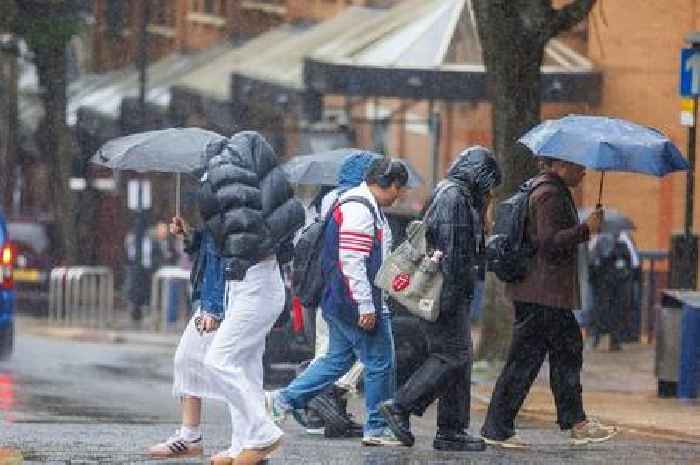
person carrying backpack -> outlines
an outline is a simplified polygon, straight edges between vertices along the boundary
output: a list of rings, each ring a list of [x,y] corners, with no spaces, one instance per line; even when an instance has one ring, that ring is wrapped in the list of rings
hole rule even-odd
[[[491,152],[483,147],[477,146],[463,151],[452,164],[445,179],[435,189],[427,206],[424,220],[428,250],[443,252],[440,267],[445,280],[440,293],[440,314],[435,322],[422,321],[423,328],[430,341],[427,359],[398,391],[393,400],[385,402],[379,408],[395,435],[407,446],[413,446],[414,437],[410,429],[409,418],[411,414],[421,416],[430,404],[439,399],[437,418],[437,431],[433,444],[434,449],[456,451],[483,451],[486,446],[482,439],[469,434],[472,349],[469,311],[476,278],[478,258],[483,247],[483,218],[490,199],[491,191],[501,183],[501,171]]]
[[[585,175],[585,168],[567,161],[548,158],[541,162],[542,171],[528,197],[525,239],[533,248],[534,254],[528,261],[527,271],[522,279],[506,284],[506,291],[516,307],[511,344],[506,362],[495,386],[481,433],[487,443],[502,447],[527,447],[526,443],[515,434],[515,419],[521,406],[547,355],[550,366],[550,386],[553,392],[557,411],[557,421],[561,429],[570,431],[571,441],[576,444],[605,441],[616,434],[616,428],[601,425],[598,421],[587,418],[583,408],[580,379],[583,346],[581,331],[571,309],[580,308],[577,269],[577,245],[588,241],[591,235],[598,232],[604,215],[602,208],[597,208],[582,224],[578,223],[577,211],[570,189],[576,187]]]
[[[347,412],[347,396],[349,392],[356,391],[358,384],[362,378],[364,367],[360,361],[356,361],[350,369],[333,385],[307,403],[306,411],[297,410],[293,412],[295,419],[311,434],[323,434],[326,438],[343,437],[363,437],[363,426],[355,422]],[[318,220],[325,219],[342,194],[358,186],[364,181],[366,172],[373,161],[381,159],[381,156],[373,152],[357,149],[350,154],[343,162],[338,171],[338,185],[313,203],[318,204]],[[330,334],[320,306],[316,309],[315,328],[315,355],[311,363],[323,356],[328,352]]]
[[[346,373],[358,357],[365,367],[365,402],[367,414],[362,443],[369,446],[390,445],[401,445],[388,428],[379,410],[379,403],[393,396],[395,385],[395,359],[390,313],[384,302],[382,292],[373,282],[384,258],[391,249],[391,229],[380,208],[392,205],[408,181],[408,169],[400,162],[381,158],[372,162],[366,174],[366,181],[359,186],[346,192],[341,196],[324,228],[321,255],[322,274],[326,278],[321,300],[322,311],[329,328],[329,349],[324,356],[316,360],[284,389],[266,393],[266,403],[269,414],[279,423],[293,410],[306,408],[308,402]]]

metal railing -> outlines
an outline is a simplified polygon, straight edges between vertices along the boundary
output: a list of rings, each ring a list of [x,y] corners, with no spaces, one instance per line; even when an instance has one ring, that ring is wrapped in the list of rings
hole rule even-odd
[[[51,270],[49,285],[49,322],[55,324],[69,325],[76,324],[98,327],[105,327],[114,320],[114,279],[112,270],[106,267],[92,266],[79,266],[77,267],[59,267]]]
[[[168,327],[168,316],[167,307],[169,295],[168,294],[169,289],[168,286],[169,282],[178,280],[186,282],[189,287],[190,281],[190,271],[179,267],[169,266],[158,268],[152,278],[150,300],[150,308],[155,322],[160,321],[159,328],[162,331],[166,331]]]

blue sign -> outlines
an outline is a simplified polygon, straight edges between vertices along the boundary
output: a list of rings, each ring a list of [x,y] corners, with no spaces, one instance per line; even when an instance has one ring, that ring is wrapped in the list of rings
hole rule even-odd
[[[689,48],[681,49],[680,89],[679,90],[681,96],[688,97],[700,95],[700,49]]]

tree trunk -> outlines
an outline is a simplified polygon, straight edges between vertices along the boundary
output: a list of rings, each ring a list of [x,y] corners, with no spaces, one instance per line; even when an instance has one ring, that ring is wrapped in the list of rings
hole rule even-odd
[[[550,0],[473,0],[478,26],[483,58],[487,70],[492,107],[493,147],[503,173],[503,181],[496,196],[496,202],[515,191],[522,182],[536,173],[536,161],[517,140],[540,121],[541,107],[541,69],[546,45],[549,39],[573,26],[586,16],[596,0],[575,0],[562,9],[554,10]],[[505,296],[505,287],[492,273],[488,273],[484,303],[484,318],[481,341],[476,358],[489,360],[504,359],[509,344],[513,317],[512,304]]]
[[[5,211],[8,212],[12,203],[12,195],[15,184],[15,168],[17,164],[18,95],[17,88],[18,69],[16,41],[13,37],[6,45],[4,50],[0,50],[0,81],[5,83],[4,88],[0,86],[0,136],[0,207],[4,207]]]
[[[49,190],[54,203],[54,216],[65,264],[76,264],[79,260],[79,245],[73,195],[69,187],[73,158],[71,139],[66,123],[67,94],[65,50],[61,43],[53,47],[34,49],[45,112],[44,123],[41,127],[43,132],[38,138],[51,173]]]

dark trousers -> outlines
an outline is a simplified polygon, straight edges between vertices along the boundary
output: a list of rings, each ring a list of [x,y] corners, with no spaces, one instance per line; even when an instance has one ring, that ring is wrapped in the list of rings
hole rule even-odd
[[[557,413],[557,422],[562,430],[571,429],[573,425],[586,419],[582,404],[580,373],[582,366],[582,339],[580,329],[571,310],[515,301],[515,319],[511,345],[506,363],[496,383],[482,431],[483,436],[496,440],[506,440],[515,433],[514,421],[540,369],[546,355],[549,355],[550,373],[550,386],[554,397]]]
[[[429,353],[427,359],[397,392],[394,401],[397,407],[404,412],[421,416],[430,404],[438,400],[437,426],[440,432],[460,432],[469,426],[471,368],[472,360],[472,344],[470,331],[469,302],[465,301],[464,305],[453,315],[441,315],[435,323],[424,322],[422,326],[429,340]]]

